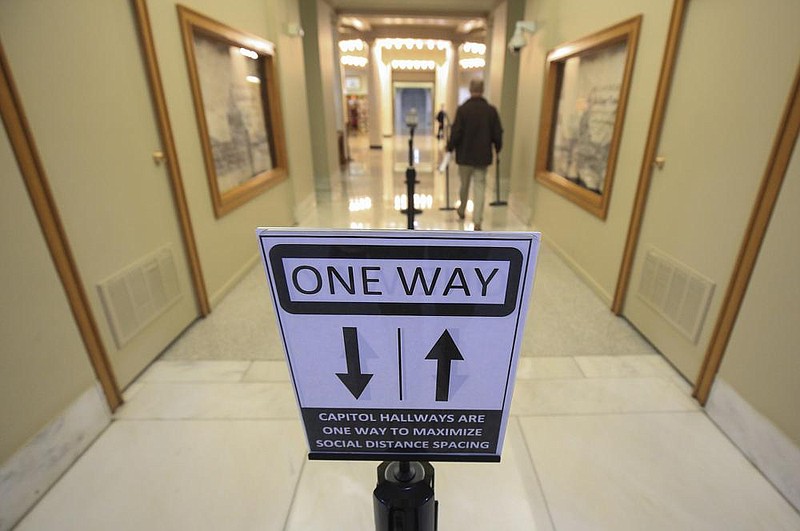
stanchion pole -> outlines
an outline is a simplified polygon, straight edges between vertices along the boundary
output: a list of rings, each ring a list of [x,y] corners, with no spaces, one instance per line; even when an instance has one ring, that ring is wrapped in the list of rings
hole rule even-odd
[[[413,171],[413,184],[419,184],[415,167],[414,166],[414,139],[415,125],[410,125],[409,150],[409,166]],[[409,195],[409,208],[413,208],[414,214],[421,214],[422,210],[417,208],[414,202],[413,191],[412,187],[412,195]]]
[[[503,206],[508,204],[507,201],[502,201],[500,198],[500,172],[499,170],[500,166],[500,162],[499,155],[496,156],[497,161],[496,166],[496,200],[490,203],[490,206]]]
[[[413,141],[415,128],[418,122],[418,117],[415,109],[412,109],[405,118],[410,132],[408,144],[408,167],[406,171],[407,199],[407,205],[406,209],[402,209],[401,213],[406,214],[407,218],[407,228],[413,231],[414,225],[414,215],[423,213],[421,209],[417,209],[414,203],[414,185],[418,183],[416,179],[416,170],[414,167]]]
[[[434,467],[427,462],[386,461],[377,467],[377,485],[373,493],[373,505],[376,531],[436,531],[438,524],[438,503],[435,499],[434,484]]]
[[[416,171],[413,167],[409,167],[406,171],[406,179],[408,203],[406,209],[403,209],[401,212],[406,214],[407,220],[407,229],[412,230],[414,229],[414,216],[417,211],[414,207],[414,191],[416,179]]]
[[[450,197],[449,174],[449,169],[450,165],[448,160],[445,170],[446,203],[444,207],[440,207],[439,210],[448,211],[457,209],[455,207],[451,206],[449,201]],[[449,119],[445,115],[444,137],[446,144],[449,143],[449,134],[450,126]]]

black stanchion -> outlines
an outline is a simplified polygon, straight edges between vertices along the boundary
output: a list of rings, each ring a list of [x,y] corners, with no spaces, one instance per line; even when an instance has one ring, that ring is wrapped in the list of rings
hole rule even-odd
[[[413,167],[409,167],[406,171],[406,179],[408,203],[407,208],[400,211],[406,215],[407,219],[407,229],[412,230],[414,229],[414,215],[422,212],[414,208],[414,191],[416,179],[416,171]]]
[[[446,202],[445,206],[439,208],[439,210],[447,211],[456,210],[456,207],[450,205],[449,199],[450,199],[449,173],[449,162],[445,168],[445,172]]]
[[[415,129],[418,123],[418,118],[416,110],[412,108],[406,117],[406,124],[409,128],[410,132],[408,146],[408,167],[406,171],[407,199],[407,208],[401,210],[401,213],[406,214],[407,218],[407,228],[413,231],[414,225],[414,215],[423,213],[421,209],[417,209],[414,203],[414,185],[418,183],[416,179],[416,170],[414,166],[413,142]]]
[[[414,150],[413,139],[415,126],[410,126],[410,134],[408,144],[408,164],[409,168],[414,168],[414,156],[413,158]],[[419,184],[419,181],[415,179],[415,184]]]
[[[500,198],[500,170],[499,172],[500,164],[500,160],[498,155],[496,166],[496,200],[490,203],[490,206],[504,206],[508,204],[507,201],[502,201]]]
[[[445,188],[446,202],[445,206],[439,208],[439,210],[448,211],[457,209],[455,207],[450,205],[450,192],[449,173],[449,169],[450,165],[448,160],[448,162],[445,166]],[[449,120],[445,114],[444,131],[444,137],[446,144],[449,142],[449,133],[450,125]]]
[[[434,486],[434,467],[427,462],[387,461],[377,467],[377,485],[373,493],[373,505],[376,531],[437,531],[438,503],[435,499]]]

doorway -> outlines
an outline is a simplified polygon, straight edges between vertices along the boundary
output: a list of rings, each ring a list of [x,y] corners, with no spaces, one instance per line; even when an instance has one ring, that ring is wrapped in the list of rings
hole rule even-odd
[[[412,109],[416,109],[418,117],[418,125],[415,130],[416,134],[429,135],[433,130],[433,83],[423,82],[393,82],[394,102],[394,135],[407,134],[406,117]]]
[[[660,139],[654,159],[658,164],[654,171],[636,247],[623,313],[688,380],[697,379],[726,289],[758,187],[796,65],[796,33],[777,12],[768,14],[744,2],[731,7],[723,22],[711,5],[690,2],[680,43],[680,60],[676,66]],[[736,38],[743,33],[768,33],[774,37],[768,41]],[[706,77],[700,85],[694,72],[702,72],[710,64],[715,64],[715,75]],[[765,79],[770,83],[753,83],[752,79]],[[718,42],[720,46],[708,46],[708,42]]]
[[[131,6],[125,3],[102,3],[83,0],[49,8],[47,15],[18,1],[17,23],[31,31],[4,33],[4,47],[20,93],[33,103],[26,108],[30,131],[42,156],[75,264],[75,272],[86,288],[86,304],[83,309],[96,324],[95,336],[107,353],[110,370],[121,388],[126,387],[163,349],[202,313],[197,288],[203,280],[193,274],[191,246],[187,245],[185,225],[173,198],[177,192],[169,170],[176,157],[169,156],[160,134],[149,91],[147,72],[138,42],[137,21]],[[73,21],[82,20],[86,13],[93,13],[105,22],[86,34],[75,34]],[[46,86],[54,78],[61,80],[58,91],[41,98],[39,87]],[[62,56],[83,58],[78,76],[73,62],[64,60]],[[37,69],[23,68],[30,60],[41,66]],[[96,79],[104,80],[98,87],[87,82]],[[120,105],[118,95],[125,94],[125,105]],[[58,48],[64,55],[47,52]]]

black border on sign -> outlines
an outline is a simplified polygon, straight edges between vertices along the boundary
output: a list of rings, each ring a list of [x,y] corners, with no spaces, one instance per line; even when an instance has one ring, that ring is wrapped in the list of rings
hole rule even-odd
[[[269,253],[270,264],[275,274],[274,280],[281,307],[290,314],[338,315],[398,315],[504,317],[515,311],[523,257],[518,249],[511,247],[466,247],[462,246],[432,247],[418,245],[408,246],[397,246],[358,244],[314,244],[289,243],[274,245]],[[427,260],[468,260],[501,261],[509,263],[509,273],[504,302],[500,304],[453,303],[433,303],[310,301],[291,301],[288,288],[286,274],[283,264],[283,258],[382,259]]]
[[[308,460],[380,461],[388,460],[403,461],[414,460],[448,462],[476,462],[497,463],[501,462],[501,454],[404,454],[392,453],[374,454],[335,452],[308,452]],[[370,240],[428,240],[434,242],[441,240],[452,241],[457,238],[429,235],[421,231],[410,236],[372,235],[354,235],[307,233],[288,234],[284,232],[277,234],[264,233],[259,234],[260,250],[264,264],[269,264],[263,239],[342,238]],[[536,239],[494,235],[490,238],[463,238],[467,242],[479,241],[488,242],[507,241],[526,244],[526,270],[523,278],[527,280],[528,270],[532,265],[530,259],[530,249]],[[511,365],[513,361],[513,351],[509,361],[502,407],[502,414],[497,446],[502,448],[501,443],[505,435],[509,413],[506,412],[510,381]],[[287,349],[286,354],[296,400],[300,410],[303,406],[300,399],[291,356]],[[276,314],[284,347],[288,344],[280,313],[276,307]],[[273,288],[276,284],[271,267],[265,267],[268,281]],[[517,294],[517,304],[522,305],[522,296],[527,284],[524,281]],[[516,324],[512,348],[516,346],[520,317],[519,312],[516,317]],[[301,422],[305,433],[306,427],[305,422]],[[277,300],[272,296],[273,302],[277,305]],[[271,229],[277,232],[281,229]],[[293,245],[303,245],[298,242]],[[306,440],[308,445],[308,437],[306,433]]]
[[[450,462],[488,462],[499,463],[501,459],[500,455],[493,454],[489,455],[441,454],[409,454],[387,453],[376,454],[332,452],[309,452],[308,455],[309,460],[339,460],[362,461],[427,461]]]

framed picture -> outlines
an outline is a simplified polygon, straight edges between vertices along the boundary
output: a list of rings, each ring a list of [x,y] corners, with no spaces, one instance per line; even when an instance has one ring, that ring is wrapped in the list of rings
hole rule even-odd
[[[559,46],[546,56],[546,74],[535,175],[539,182],[602,219],[606,219],[610,198],[618,150],[642,17],[638,16],[582,39]]]
[[[273,44],[259,37],[236,30],[180,5],[178,11],[204,159],[215,215],[219,218],[287,177],[287,159],[279,96],[275,75]]]

